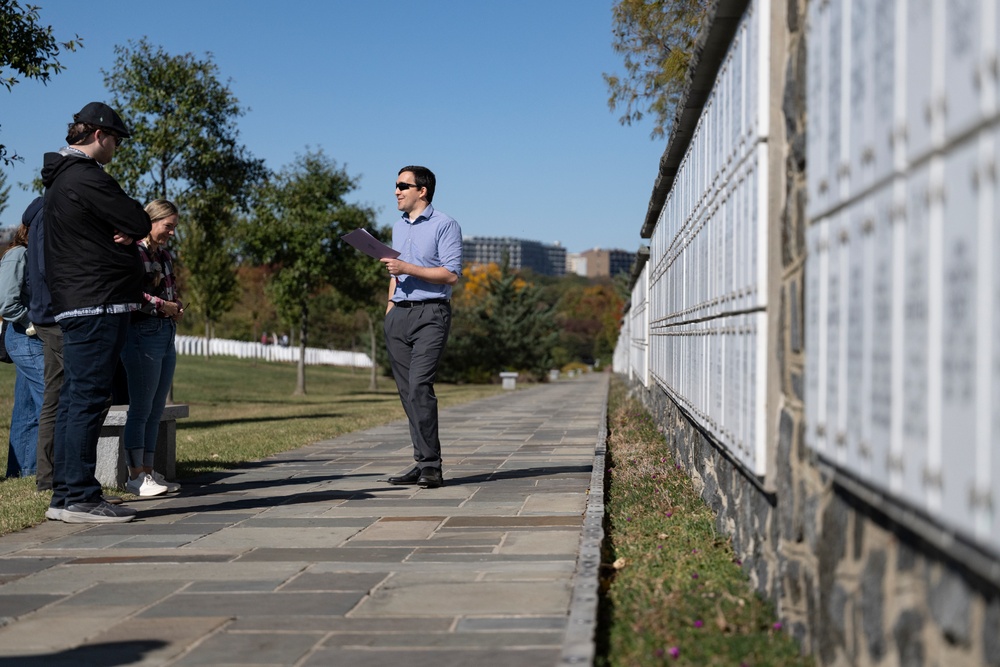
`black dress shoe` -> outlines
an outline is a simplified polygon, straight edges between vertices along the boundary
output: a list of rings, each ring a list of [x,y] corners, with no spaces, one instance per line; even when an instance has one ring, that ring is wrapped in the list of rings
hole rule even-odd
[[[417,484],[419,479],[421,478],[421,469],[415,466],[410,470],[402,475],[389,477],[387,481],[391,484],[398,485],[406,485]]]
[[[437,488],[443,485],[443,479],[441,469],[429,467],[422,470],[417,483],[421,488]]]

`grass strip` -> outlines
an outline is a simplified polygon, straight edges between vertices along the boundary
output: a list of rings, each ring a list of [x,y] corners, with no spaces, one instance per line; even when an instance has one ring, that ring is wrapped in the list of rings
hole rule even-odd
[[[296,365],[226,357],[205,358],[180,356],[175,374],[174,402],[188,404],[190,416],[177,422],[177,478],[230,469],[308,444],[405,418],[392,378],[379,378],[377,391],[370,391],[368,371],[326,366],[309,366],[306,371],[307,395],[293,395],[296,383]],[[34,476],[0,481],[0,536],[43,522],[51,492],[37,493]],[[439,383],[435,385],[439,406],[443,408],[501,393],[500,385],[455,385]],[[0,364],[0,437],[9,431],[15,374],[13,365]],[[6,469],[7,447],[0,447],[0,472]],[[132,499],[124,490],[107,488],[105,492]]]
[[[646,665],[806,666],[812,664],[776,621],[771,605],[754,592],[727,539],[715,532],[713,513],[696,492],[689,477],[676,463],[650,415],[637,400],[629,396],[623,383],[617,378],[610,383],[605,535],[602,572],[601,620],[596,664],[600,667],[634,667]]]

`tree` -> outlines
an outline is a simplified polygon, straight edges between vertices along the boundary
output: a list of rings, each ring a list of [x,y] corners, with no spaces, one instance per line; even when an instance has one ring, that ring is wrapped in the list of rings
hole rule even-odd
[[[126,190],[145,200],[160,198],[173,200],[182,212],[182,222],[177,231],[179,259],[186,269],[186,296],[193,310],[204,318],[206,337],[211,338],[214,323],[231,308],[237,296],[236,261],[233,239],[236,222],[241,212],[248,211],[254,186],[268,175],[262,160],[254,159],[240,142],[236,120],[246,112],[227,85],[218,79],[218,69],[209,53],[202,59],[190,54],[172,55],[142,39],[115,48],[116,58],[112,71],[103,71],[105,84],[114,95],[113,104],[129,124],[133,136],[120,147],[109,168]]]
[[[0,171],[0,217],[3,213],[7,208],[9,203],[10,186],[7,183],[7,177],[5,172]]]
[[[20,82],[19,76],[47,83],[53,74],[57,74],[65,68],[58,59],[62,49],[72,52],[82,45],[82,40],[77,34],[72,40],[59,41],[54,37],[52,26],[44,26],[39,23],[39,7],[31,5],[22,5],[16,0],[0,0],[0,83],[9,91]],[[6,146],[0,143],[0,163],[7,165],[20,158],[15,154],[8,157]]]
[[[185,266],[185,299],[193,305],[203,318],[206,341],[210,341],[214,335],[214,325],[222,315],[230,310],[238,295],[239,286],[236,275],[237,267],[232,240],[225,237],[234,227],[235,223],[229,210],[216,198],[206,197],[199,199],[192,199],[189,203],[189,218],[182,238],[183,258]],[[205,357],[209,356],[208,345],[205,345]],[[203,224],[208,219],[211,224]]]
[[[353,278],[338,286],[338,291],[349,306],[362,313],[367,325],[369,344],[369,353],[372,363],[369,379],[369,390],[378,391],[378,364],[380,345],[379,327],[375,323],[380,322],[387,306],[388,292],[388,281],[382,264],[356,251],[353,256],[349,254],[345,259],[350,265],[349,273]],[[390,237],[390,229],[373,226],[368,230],[378,239],[388,243]]]
[[[574,359],[589,363],[599,361],[610,362],[616,343],[624,302],[613,282],[604,281],[571,288],[560,299],[557,305],[557,319],[560,324],[560,344]]]
[[[253,215],[246,226],[244,247],[249,257],[273,270],[267,290],[281,317],[290,324],[298,327],[300,353],[296,394],[305,394],[305,351],[308,339],[311,301],[326,286],[347,287],[358,282],[353,272],[358,265],[356,251],[340,239],[343,234],[359,227],[370,227],[375,213],[370,209],[346,203],[344,198],[357,187],[357,181],[319,149],[299,156],[269,182],[260,186]]]
[[[469,282],[455,298],[455,310],[451,334],[442,365],[441,379],[487,381],[501,371],[510,370],[529,372],[537,378],[544,377],[552,363],[551,353],[559,337],[553,307],[543,299],[540,288],[526,281],[512,269],[506,259],[500,266],[494,264],[471,270]]]
[[[613,9],[613,49],[624,56],[625,76],[603,74],[610,93],[608,103],[611,110],[625,109],[618,121],[625,126],[641,120],[647,112],[653,114],[656,120],[651,134],[652,139],[662,139],[670,129],[675,107],[682,92],[698,28],[710,3],[705,0],[618,0]]]

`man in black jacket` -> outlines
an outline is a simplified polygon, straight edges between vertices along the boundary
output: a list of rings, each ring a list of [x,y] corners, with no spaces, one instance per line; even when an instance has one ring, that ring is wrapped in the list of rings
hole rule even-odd
[[[103,165],[111,160],[120,142],[131,135],[118,114],[104,103],[94,102],[85,106],[69,125],[66,148],[44,155],[42,179],[46,187],[44,209],[46,231],[43,244],[46,278],[52,299],[53,313],[63,332],[64,379],[56,420],[52,502],[45,516],[70,523],[118,523],[132,520],[136,513],[133,509],[104,502],[95,474],[97,445],[106,407],[111,395],[114,371],[125,340],[131,311],[141,302],[142,265],[134,242],[148,235],[152,225],[141,204],[127,196],[114,178],[104,172]]]

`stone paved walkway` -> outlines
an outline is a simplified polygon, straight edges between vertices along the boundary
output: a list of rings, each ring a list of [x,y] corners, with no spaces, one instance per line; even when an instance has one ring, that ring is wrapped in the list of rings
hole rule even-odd
[[[587,507],[596,452],[602,452],[608,375],[594,374],[508,393],[441,412],[446,487],[431,490],[387,485],[385,479],[412,464],[407,427],[403,421],[313,444],[230,472],[187,483],[180,495],[134,501],[140,517],[132,523],[91,527],[51,522],[0,539],[0,667],[145,665],[336,666],[474,667],[551,665],[587,662],[594,610],[599,518]]]

